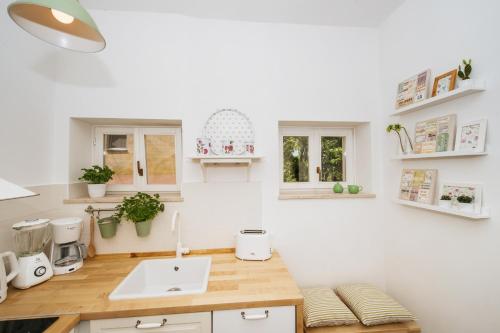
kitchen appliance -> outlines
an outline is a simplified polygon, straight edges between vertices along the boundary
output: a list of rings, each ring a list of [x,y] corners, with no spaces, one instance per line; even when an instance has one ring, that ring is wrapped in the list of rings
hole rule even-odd
[[[236,257],[242,260],[259,260],[263,261],[271,258],[272,254],[270,235],[265,230],[257,229],[246,229],[239,232],[236,237]]]
[[[54,323],[59,317],[49,317],[47,318],[18,319],[8,320],[4,321],[0,321],[0,333],[42,333]]]
[[[16,256],[13,252],[7,251],[9,252],[0,253],[0,303],[2,303],[7,297],[8,282],[15,278],[18,273],[18,265]],[[8,263],[8,267],[10,268],[10,272],[7,275],[6,260]]]
[[[51,253],[50,255],[52,268],[55,275],[67,274],[75,271],[82,267],[85,250],[83,244],[79,243],[82,225],[82,219],[77,217],[70,217],[53,220],[50,222],[53,236],[52,239]]]
[[[53,275],[52,268],[48,259],[43,251],[51,236],[49,225],[49,219],[35,219],[31,220],[27,220],[14,224],[12,227],[14,231],[14,244],[18,258],[19,273],[12,281],[13,286],[20,289],[26,289],[50,279]]]

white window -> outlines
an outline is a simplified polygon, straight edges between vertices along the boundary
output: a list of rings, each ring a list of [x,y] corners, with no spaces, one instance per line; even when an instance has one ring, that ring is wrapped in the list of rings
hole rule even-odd
[[[280,127],[280,183],[282,189],[312,189],[331,188],[337,182],[345,184],[354,182],[354,147],[353,128],[328,128],[306,127]]]
[[[174,127],[169,128],[161,127],[106,127],[96,126],[95,130],[94,151],[94,163],[102,166],[107,165],[115,172],[113,179],[108,184],[108,191],[180,191],[182,161],[181,154],[181,129]]]

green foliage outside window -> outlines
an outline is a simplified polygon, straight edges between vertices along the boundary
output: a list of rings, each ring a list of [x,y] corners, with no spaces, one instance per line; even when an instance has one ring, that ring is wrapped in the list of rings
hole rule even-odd
[[[343,137],[321,137],[321,182],[331,182],[344,181],[344,162],[343,155],[344,151],[343,144]]]
[[[283,182],[309,182],[309,171],[308,136],[283,136],[283,169]]]

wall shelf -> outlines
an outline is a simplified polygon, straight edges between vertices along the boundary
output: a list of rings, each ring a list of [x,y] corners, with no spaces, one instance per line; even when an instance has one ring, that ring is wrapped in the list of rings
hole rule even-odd
[[[437,105],[465,96],[484,91],[486,90],[486,86],[485,81],[481,80],[473,80],[469,86],[461,88],[457,88],[447,93],[437,96],[426,99],[420,102],[415,103],[401,108],[390,115],[392,116],[398,116],[406,114],[420,110],[426,108]]]
[[[488,155],[488,152],[476,152],[454,151],[448,151],[446,152],[426,153],[420,154],[416,154],[396,155],[391,159],[398,160],[405,160],[426,159],[438,159],[447,158],[470,157],[475,157]]]
[[[246,166],[247,170],[247,181],[250,181],[250,169],[253,162],[260,160],[263,156],[251,155],[233,155],[217,156],[212,155],[208,156],[192,156],[188,158],[196,162],[199,162],[202,169],[203,174],[204,182],[207,182],[207,167],[226,166]]]
[[[481,214],[463,212],[456,210],[445,208],[435,205],[426,204],[410,201],[398,199],[394,199],[394,202],[398,204],[410,207],[422,209],[450,215],[471,219],[476,220],[486,219],[490,218],[488,209],[483,207]]]

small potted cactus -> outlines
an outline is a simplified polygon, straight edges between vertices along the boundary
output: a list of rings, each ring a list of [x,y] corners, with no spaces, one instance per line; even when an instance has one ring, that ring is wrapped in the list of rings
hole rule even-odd
[[[459,88],[464,88],[469,86],[472,84],[472,80],[470,80],[470,75],[472,71],[471,60],[470,58],[468,62],[464,59],[458,68],[458,75],[461,80],[458,83]],[[463,64],[463,69],[462,67]]]
[[[439,207],[450,209],[451,208],[452,200],[451,196],[449,195],[445,195],[445,194],[441,196],[439,202]]]

